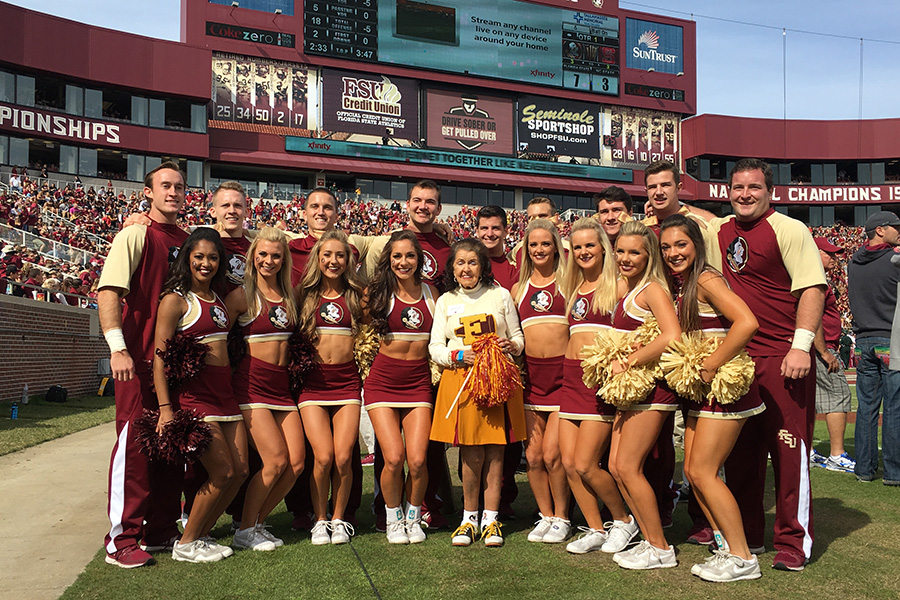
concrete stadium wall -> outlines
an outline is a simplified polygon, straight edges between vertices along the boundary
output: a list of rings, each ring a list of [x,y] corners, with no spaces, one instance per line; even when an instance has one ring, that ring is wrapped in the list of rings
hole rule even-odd
[[[2,295],[0,299],[0,403],[21,399],[23,387],[27,382],[30,396],[43,396],[51,385],[58,384],[68,389],[70,395],[96,393],[100,379],[97,373],[98,359],[108,358],[108,348],[101,333],[97,311]]]

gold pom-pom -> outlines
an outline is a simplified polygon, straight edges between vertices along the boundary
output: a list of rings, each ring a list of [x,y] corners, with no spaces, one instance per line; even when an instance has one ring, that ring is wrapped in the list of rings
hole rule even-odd
[[[709,385],[704,382],[700,375],[700,370],[705,359],[714,351],[718,344],[716,338],[709,337],[704,338],[701,331],[692,331],[683,334],[681,338],[670,342],[665,353],[661,356],[659,364],[670,387],[680,396],[694,402],[703,403],[709,391]]]
[[[429,358],[429,364],[431,376],[431,382],[432,386],[437,386],[440,382],[443,370],[443,368],[435,362]]]
[[[711,383],[708,400],[716,399],[721,404],[732,404],[748,393],[751,384],[755,376],[755,364],[746,352],[743,351],[718,369]]]
[[[518,367],[500,346],[499,339],[495,333],[478,336],[472,346],[476,356],[466,389],[473,400],[480,406],[487,407],[498,406],[508,401],[515,389],[523,387]]]
[[[654,388],[656,379],[653,368],[643,367],[633,367],[621,373],[611,376],[605,385],[598,391],[598,395],[602,397],[606,403],[613,405],[620,409],[626,409],[630,406],[645,399]]]
[[[354,346],[354,356],[356,360],[361,378],[365,380],[369,373],[372,364],[379,351],[382,336],[375,332],[372,326],[368,324],[365,324],[360,327],[355,339]]]
[[[656,318],[652,316],[648,316],[645,320],[634,332],[634,342],[641,347],[646,345],[653,341],[660,335],[661,331]]]
[[[582,379],[586,387],[593,388],[605,384],[609,376],[609,366],[615,360],[625,361],[633,351],[632,345],[633,337],[632,333],[611,329],[605,329],[598,332],[595,336],[593,344],[584,347],[581,354],[582,358],[581,364],[583,371]]]

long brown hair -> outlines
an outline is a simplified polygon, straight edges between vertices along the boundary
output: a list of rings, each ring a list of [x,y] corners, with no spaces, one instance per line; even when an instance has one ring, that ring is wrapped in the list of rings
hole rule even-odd
[[[319,303],[323,296],[324,278],[319,265],[319,257],[323,244],[329,241],[338,241],[343,245],[347,256],[347,265],[340,277],[344,296],[351,314],[353,336],[357,333],[359,324],[363,317],[362,300],[364,293],[364,284],[356,272],[357,266],[356,258],[349,243],[347,235],[337,230],[331,230],[324,233],[312,248],[303,276],[295,291],[300,312],[299,330],[313,341],[317,340],[315,320]]]
[[[702,232],[698,224],[692,219],[680,214],[675,214],[663,220],[660,230],[660,239],[663,232],[671,228],[679,228],[693,243],[695,250],[695,256],[692,266],[684,275],[680,283],[674,276],[669,269],[665,269],[665,275],[673,294],[678,298],[676,302],[679,322],[683,331],[692,331],[700,329],[700,322],[698,300],[699,278],[706,271],[718,272],[707,263],[706,247]]]
[[[368,307],[374,329],[381,334],[387,334],[387,325],[388,311],[392,296],[398,289],[397,279],[391,268],[391,256],[394,244],[404,240],[411,242],[416,253],[417,257],[414,275],[414,281],[417,286],[422,285],[421,269],[423,261],[423,251],[414,232],[404,229],[392,233],[377,263],[368,288]]]

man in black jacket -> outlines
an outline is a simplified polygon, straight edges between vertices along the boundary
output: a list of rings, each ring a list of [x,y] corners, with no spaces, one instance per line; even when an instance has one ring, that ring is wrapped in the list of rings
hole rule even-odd
[[[855,430],[856,476],[861,481],[873,481],[878,467],[878,422],[880,409],[883,402],[882,448],[884,465],[883,480],[884,485],[900,486],[900,371],[890,370],[890,337],[900,275],[900,270],[892,264],[891,259],[900,249],[900,219],[894,212],[880,211],[870,216],[864,225],[869,242],[854,254],[848,268],[848,285],[850,308],[853,318],[853,329],[856,336],[858,410]]]

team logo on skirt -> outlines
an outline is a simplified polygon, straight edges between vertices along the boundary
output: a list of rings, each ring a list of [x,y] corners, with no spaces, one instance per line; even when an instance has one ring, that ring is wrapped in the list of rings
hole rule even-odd
[[[288,315],[286,310],[281,306],[274,306],[270,308],[268,315],[270,321],[275,328],[284,330],[288,328]]]
[[[215,325],[221,329],[228,329],[228,317],[226,311],[217,305],[210,306],[210,314],[211,318]]]
[[[743,237],[738,236],[728,246],[726,252],[726,261],[729,267],[734,272],[739,274],[746,265],[749,258],[749,247],[746,241]]]
[[[246,260],[244,256],[240,254],[232,254],[228,260],[228,269],[226,274],[226,278],[230,283],[239,285],[243,283],[246,265]]]
[[[537,312],[547,312],[553,307],[553,297],[547,290],[541,290],[532,295],[530,302],[531,307]]]
[[[339,325],[343,319],[344,314],[341,305],[334,302],[327,302],[321,306],[319,313],[322,320],[326,323],[333,325]]]
[[[430,280],[430,281],[435,279],[438,271],[437,262],[432,254],[426,250],[423,250],[423,257],[421,272],[423,279]]]
[[[412,329],[417,330],[421,328],[423,324],[423,316],[421,311],[415,307],[406,307],[401,312],[401,321],[407,329]]]
[[[574,304],[571,311],[572,318],[577,321],[582,321],[586,319],[589,311],[589,303],[587,298],[579,297]]]

